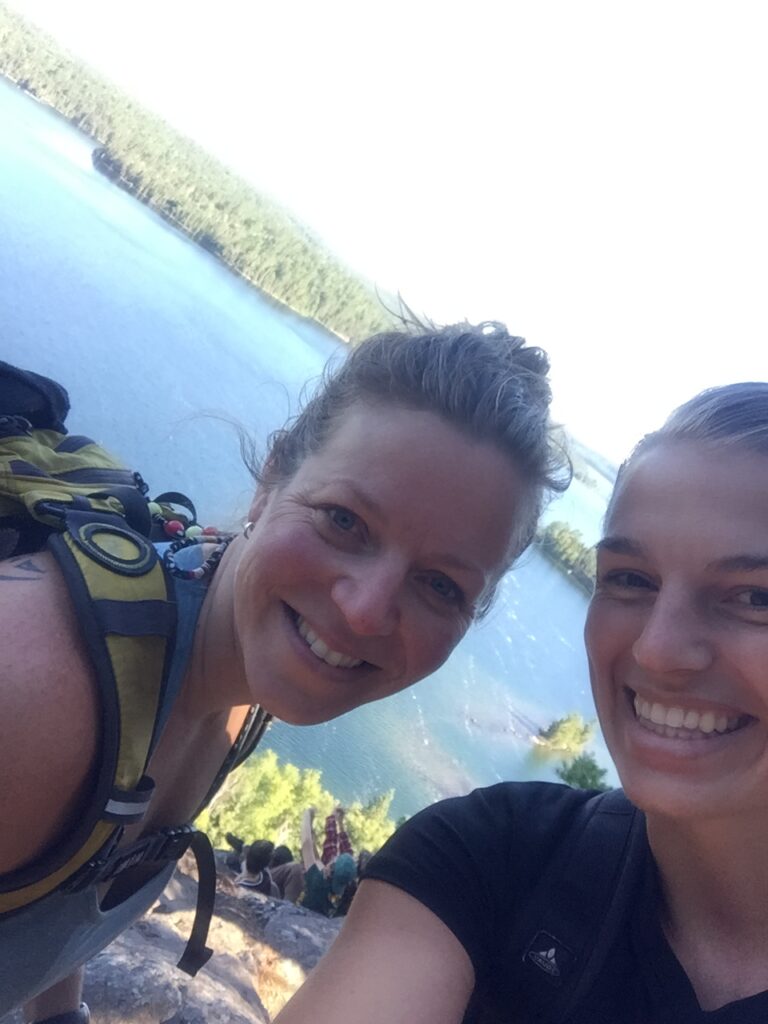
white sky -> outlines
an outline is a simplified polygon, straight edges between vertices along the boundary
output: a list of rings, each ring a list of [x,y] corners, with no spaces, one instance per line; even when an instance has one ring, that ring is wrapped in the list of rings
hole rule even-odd
[[[642,433],[658,425],[671,408],[705,386],[768,376],[767,260],[768,216],[766,9],[762,2],[533,0],[463,1],[255,0],[131,0],[130,4],[90,0],[10,0],[14,6],[296,212],[355,267],[437,319],[499,319],[551,353],[557,414],[580,439],[618,460]]]

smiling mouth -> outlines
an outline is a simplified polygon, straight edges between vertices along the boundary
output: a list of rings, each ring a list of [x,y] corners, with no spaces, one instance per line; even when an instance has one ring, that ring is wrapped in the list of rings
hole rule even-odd
[[[352,669],[369,664],[361,659],[355,658],[332,649],[322,640],[303,617],[292,609],[290,609],[297,631],[304,641],[309,649],[318,659],[335,668]]]
[[[650,702],[629,690],[637,721],[640,725],[659,735],[672,739],[705,739],[738,731],[755,720],[752,716],[743,714],[727,716],[710,710],[702,712],[691,709],[686,710],[676,705],[667,705],[656,702]]]

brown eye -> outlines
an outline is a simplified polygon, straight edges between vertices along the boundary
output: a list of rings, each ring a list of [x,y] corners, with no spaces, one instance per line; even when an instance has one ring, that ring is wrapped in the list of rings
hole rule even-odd
[[[651,589],[652,585],[648,578],[639,573],[625,570],[623,571],[614,571],[606,574],[600,582],[604,585],[626,590],[645,589]]]

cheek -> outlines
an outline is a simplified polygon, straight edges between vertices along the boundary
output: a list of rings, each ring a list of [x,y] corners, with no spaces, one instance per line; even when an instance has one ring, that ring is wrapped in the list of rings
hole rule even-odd
[[[271,529],[267,534],[255,541],[238,568],[238,579],[243,589],[252,591],[266,588],[270,590],[288,583],[296,576],[306,571],[307,567],[318,563],[317,538],[313,531],[307,528],[299,529],[287,523],[283,526]]]
[[[467,631],[469,623],[451,624],[431,621],[422,624],[414,629],[412,636],[412,650],[416,655],[420,673],[420,679],[434,672],[444,664]]]
[[[593,600],[589,608],[584,631],[585,643],[589,666],[590,677],[594,698],[599,710],[601,692],[605,690],[612,676],[612,669],[624,646],[612,615],[600,605],[599,600]]]
[[[599,648],[599,625],[600,615],[597,609],[594,601],[592,601],[588,608],[584,631],[584,639],[586,651],[591,666],[598,656]]]
[[[638,632],[642,628],[637,621],[637,612],[618,602],[596,596],[592,600],[588,609],[584,633],[586,649],[590,662],[601,664],[611,659],[630,653]]]

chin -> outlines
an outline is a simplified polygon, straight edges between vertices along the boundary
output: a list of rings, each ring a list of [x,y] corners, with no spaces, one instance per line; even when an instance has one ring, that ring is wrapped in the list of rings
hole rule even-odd
[[[360,702],[350,705],[339,706],[330,702],[314,701],[310,698],[302,699],[301,695],[294,695],[293,699],[286,700],[262,701],[262,706],[266,707],[275,718],[292,726],[310,726],[324,723],[340,716],[357,707]]]
[[[666,776],[650,777],[648,772],[624,771],[619,767],[619,774],[625,794],[634,805],[644,812],[647,817],[672,819],[677,822],[698,821],[728,817],[739,813],[733,799],[724,799],[712,790],[712,786],[704,782],[698,785],[690,780],[676,779]]]

